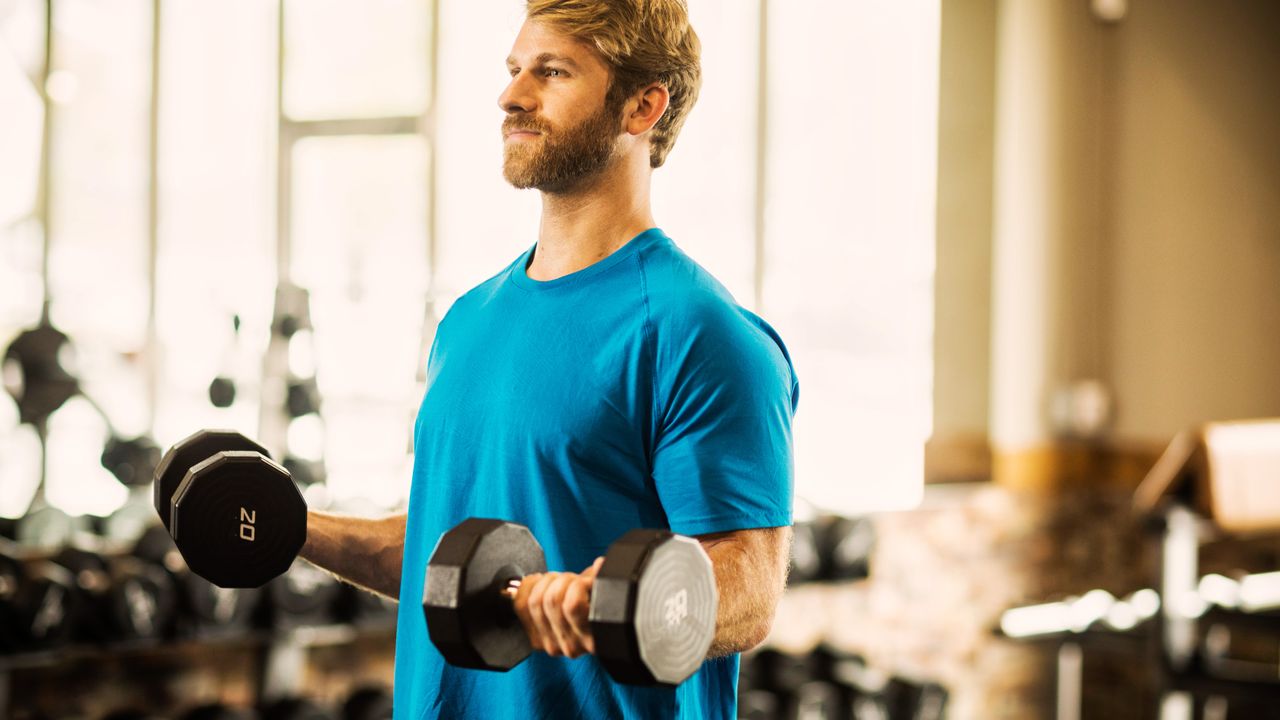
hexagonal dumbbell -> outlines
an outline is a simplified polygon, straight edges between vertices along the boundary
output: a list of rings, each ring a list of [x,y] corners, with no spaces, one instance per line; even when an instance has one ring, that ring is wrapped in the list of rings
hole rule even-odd
[[[156,509],[191,571],[223,588],[254,588],[287,571],[306,539],[307,507],[303,497],[287,471],[271,459],[263,447],[234,431],[205,429],[175,444],[163,457],[155,473],[154,498]]]
[[[698,541],[663,530],[632,530],[611,546],[592,588],[589,616],[598,660],[616,681],[627,684],[675,686],[693,674],[704,661],[714,633],[717,604],[715,580],[710,560]],[[442,535],[427,566],[423,604],[430,637],[448,662],[461,667],[505,671],[523,661],[531,652],[531,644],[513,609],[512,598],[522,576],[547,570],[542,549],[525,526],[493,519],[470,518]]]

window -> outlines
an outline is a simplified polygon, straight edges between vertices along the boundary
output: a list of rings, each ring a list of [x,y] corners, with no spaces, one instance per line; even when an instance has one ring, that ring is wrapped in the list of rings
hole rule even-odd
[[[323,448],[334,493],[396,503],[407,495],[411,424],[422,387],[415,384],[433,326],[456,297],[501,269],[537,239],[538,194],[515,191],[502,181],[497,98],[507,81],[503,62],[522,20],[522,2],[383,0],[371,3],[165,0],[160,25],[154,368],[148,366],[151,2],[58,0],[55,6],[50,269],[53,318],[81,348],[84,383],[124,433],[151,431],[164,446],[206,425],[258,431],[262,370],[276,282],[277,188],[287,188],[291,279],[311,291],[315,368],[325,403]],[[653,190],[655,216],[681,247],[778,329],[791,351],[803,388],[796,430],[798,504],[846,513],[905,507],[918,500],[931,413],[932,297],[940,2],[842,3],[699,0],[690,9],[704,46],[702,94]],[[40,314],[41,227],[32,219],[43,107],[31,81],[42,59],[43,2],[19,0],[1,20],[0,99],[7,111],[0,139],[0,330],[10,337]],[[123,500],[123,491],[95,464],[105,427],[88,406],[71,404],[56,424],[64,458],[50,467],[49,493],[73,511],[106,512]],[[8,398],[1,400],[0,514],[20,512],[30,492],[9,481],[34,471],[8,449],[24,447]],[[222,411],[208,404],[207,385],[220,372],[240,381],[241,400]],[[285,164],[277,177],[277,133],[286,127]],[[156,407],[148,407],[148,372],[155,372]],[[278,121],[276,68],[283,71]]]

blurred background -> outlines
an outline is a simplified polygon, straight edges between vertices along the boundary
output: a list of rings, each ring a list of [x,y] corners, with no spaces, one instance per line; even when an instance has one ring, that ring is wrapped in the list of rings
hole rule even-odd
[[[794,0],[688,0],[703,47],[703,91],[667,164],[654,174],[653,211],[662,229],[786,339],[804,392],[795,424],[797,541],[790,585],[768,642],[743,659],[739,714],[755,718],[1280,718],[1280,537],[1280,436],[1274,422],[1229,423],[1280,416],[1280,6],[1269,0]],[[311,505],[372,516],[402,509],[408,498],[413,428],[435,325],[453,301],[535,243],[539,199],[502,181],[499,95],[524,5],[514,0],[222,0],[0,0],[0,346],[5,347],[0,438],[0,717],[177,717],[207,709],[275,717],[379,717],[390,685],[394,608],[299,564],[262,591],[220,592],[188,573],[155,533],[150,482],[160,452],[203,427],[230,427],[258,440],[292,472]],[[124,577],[150,576],[147,602],[123,600]],[[84,551],[103,581],[86,589]]]

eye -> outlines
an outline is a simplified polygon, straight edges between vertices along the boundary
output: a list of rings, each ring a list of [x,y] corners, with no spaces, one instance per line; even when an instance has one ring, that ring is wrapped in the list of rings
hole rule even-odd
[[[555,68],[547,68],[544,70],[544,74],[549,77],[559,77],[564,75],[563,71],[559,69]]]

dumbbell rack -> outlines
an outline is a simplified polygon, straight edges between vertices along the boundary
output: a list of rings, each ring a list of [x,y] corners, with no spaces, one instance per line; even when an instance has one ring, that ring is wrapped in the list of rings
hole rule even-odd
[[[1280,635],[1280,617],[1211,605],[1200,590],[1200,546],[1221,536],[1216,526],[1191,510],[1184,498],[1167,505],[1149,524],[1159,549],[1155,571],[1159,607],[1147,617],[1139,616],[1134,623],[1118,624],[1108,616],[1106,604],[1093,603],[1095,612],[1086,607],[1089,594],[1073,603],[1059,603],[1067,614],[1075,614],[1070,626],[1053,627],[1020,638],[1057,642],[1056,720],[1079,720],[1082,716],[1082,698],[1084,687],[1085,649],[1118,652],[1147,659],[1156,708],[1153,715],[1161,720],[1188,720],[1213,716],[1212,707],[1224,711],[1231,700],[1280,704],[1280,665],[1221,658],[1223,648],[1214,649],[1213,628],[1240,627],[1273,636]],[[1125,605],[1124,601],[1111,604],[1111,608]]]
[[[36,713],[56,717],[87,712],[91,718],[108,712],[127,700],[134,707],[139,703],[167,715],[174,715],[196,702],[223,701],[246,707],[285,697],[315,696],[318,689],[334,698],[363,681],[392,686],[391,665],[395,633],[393,617],[376,621],[281,627],[255,627],[237,631],[149,641],[123,641],[100,645],[74,644],[54,649],[0,656],[0,718],[19,718]],[[359,655],[363,661],[353,662],[351,656]],[[358,678],[351,668],[360,668]],[[329,678],[317,684],[316,677]]]

